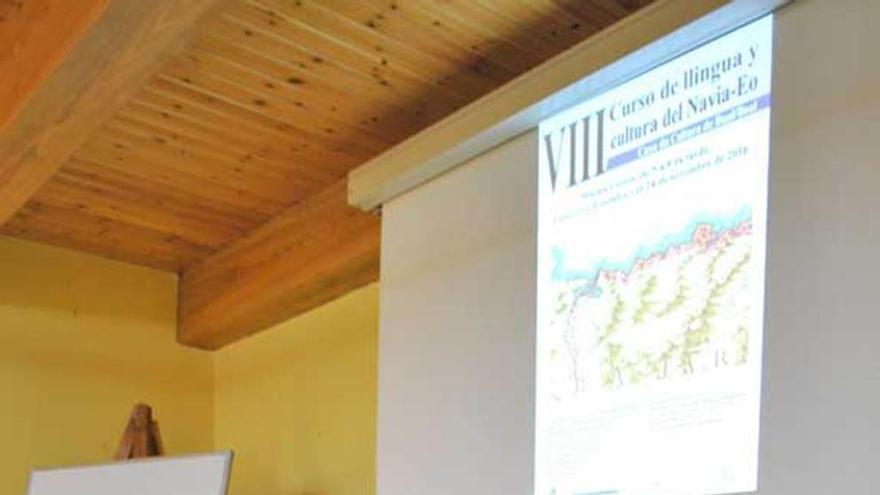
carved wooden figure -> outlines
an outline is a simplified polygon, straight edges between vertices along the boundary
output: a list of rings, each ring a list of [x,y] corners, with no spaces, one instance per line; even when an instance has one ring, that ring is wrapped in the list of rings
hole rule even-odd
[[[156,456],[160,456],[164,453],[158,424],[153,418],[151,407],[145,404],[137,404],[131,414],[115,456],[115,460],[123,460]]]

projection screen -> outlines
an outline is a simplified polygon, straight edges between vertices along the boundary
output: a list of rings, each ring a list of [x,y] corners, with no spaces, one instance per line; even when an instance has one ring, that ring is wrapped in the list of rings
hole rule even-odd
[[[753,492],[757,487],[772,51],[772,17],[767,17],[720,38],[541,123],[539,131],[539,228],[535,494],[540,495],[712,495]]]

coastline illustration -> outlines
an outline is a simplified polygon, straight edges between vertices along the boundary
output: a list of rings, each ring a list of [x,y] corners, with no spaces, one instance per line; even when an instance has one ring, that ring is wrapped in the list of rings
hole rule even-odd
[[[749,355],[749,297],[752,223],[750,211],[726,218],[696,220],[684,231],[668,237],[653,247],[642,247],[624,263],[599,263],[588,270],[565,270],[565,250],[556,249],[554,276],[555,307],[550,329],[557,337],[548,357],[557,377],[555,395],[579,394],[592,389],[614,390],[643,383],[674,379],[727,367],[745,365]]]

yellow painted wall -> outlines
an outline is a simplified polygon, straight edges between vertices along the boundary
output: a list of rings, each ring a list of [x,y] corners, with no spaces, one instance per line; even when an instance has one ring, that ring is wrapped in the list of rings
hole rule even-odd
[[[153,404],[169,454],[210,450],[213,445],[213,355],[188,349],[175,344],[176,278],[172,275],[56,248],[0,237],[0,495],[23,495],[30,465],[77,464],[111,459],[131,407],[137,400]]]
[[[236,451],[230,495],[369,495],[375,493],[375,444],[378,314],[378,288],[374,285],[354,292],[338,300],[269,330],[219,351],[215,356],[216,376],[216,448],[232,448]]]
[[[231,448],[236,451],[230,495],[370,495],[375,493],[375,434],[378,316],[378,286],[370,286],[213,354],[182,347],[175,343],[176,279],[173,275],[48,246],[0,237],[0,495],[22,495],[30,466],[82,464],[111,459],[132,404],[144,400],[155,407],[168,454]]]

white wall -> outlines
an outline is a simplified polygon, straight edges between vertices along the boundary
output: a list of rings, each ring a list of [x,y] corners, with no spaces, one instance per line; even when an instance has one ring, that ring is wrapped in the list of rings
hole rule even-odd
[[[880,282],[880,54],[880,0],[800,0],[777,16],[767,294],[767,326],[765,331],[764,388],[760,484],[760,494],[880,494],[880,347],[880,320],[877,313]]]
[[[875,310],[880,277],[880,29],[873,26],[880,17],[879,0],[799,0],[777,16],[769,243],[760,486],[761,495],[846,493],[864,495],[880,492],[880,346],[880,328]],[[529,133],[386,205],[383,219],[377,493],[381,495],[511,495],[532,493],[535,284],[536,139]]]
[[[536,253],[536,133],[529,133],[386,205],[383,210],[377,463],[377,493],[381,495],[528,494],[532,486]]]

